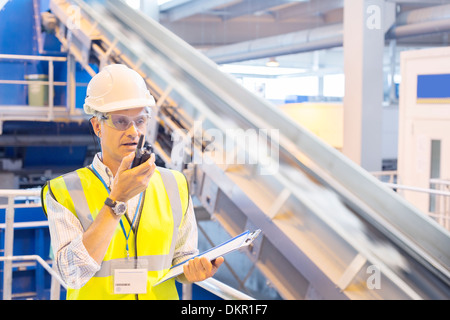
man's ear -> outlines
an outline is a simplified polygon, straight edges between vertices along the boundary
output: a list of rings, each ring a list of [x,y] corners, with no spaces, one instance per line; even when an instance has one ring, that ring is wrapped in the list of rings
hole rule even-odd
[[[100,137],[101,125],[97,118],[96,117],[92,117],[90,120],[90,122],[93,128],[95,134],[99,137]]]

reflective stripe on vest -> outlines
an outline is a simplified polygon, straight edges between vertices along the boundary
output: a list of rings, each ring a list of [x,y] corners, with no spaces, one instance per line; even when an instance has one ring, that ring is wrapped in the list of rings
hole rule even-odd
[[[75,208],[75,212],[85,231],[86,231],[93,221],[92,214],[91,216],[90,212],[86,197],[83,190],[80,178],[76,171],[70,173],[63,176],[63,179],[65,183],[70,196],[73,202],[77,204],[74,208]]]
[[[174,176],[170,170],[164,168],[159,170],[170,202],[172,208],[174,224],[173,233],[173,240],[178,233],[178,226],[180,225],[182,217],[183,217],[183,213],[179,191],[177,182]],[[176,241],[172,241],[169,255],[172,257],[174,253]],[[169,268],[172,265],[170,260],[170,264],[165,266],[163,269]]]

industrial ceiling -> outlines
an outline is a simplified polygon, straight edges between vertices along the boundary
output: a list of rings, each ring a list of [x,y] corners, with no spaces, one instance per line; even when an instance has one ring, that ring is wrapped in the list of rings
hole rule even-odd
[[[293,41],[288,38],[281,40],[276,38],[303,32],[307,38],[316,35],[320,37],[338,37],[342,35],[344,0],[171,0],[159,6],[159,19],[162,24],[190,44],[204,52],[218,63],[229,63],[247,60],[247,64],[265,65],[270,53],[239,55],[233,55],[234,51],[247,47],[264,45],[264,42]],[[450,1],[446,0],[386,0],[394,5],[397,22],[387,34],[387,41],[389,41],[389,32],[393,32],[396,27],[424,23],[449,21],[450,15]],[[334,49],[318,54],[307,48],[281,52],[277,56],[280,66],[310,69],[319,65],[324,68],[343,67],[342,48],[339,41],[335,41],[322,49]],[[406,50],[410,48],[448,46],[449,27],[430,26],[433,32],[418,28],[418,32],[395,37],[397,50]],[[222,52],[222,57],[216,57],[216,52]]]

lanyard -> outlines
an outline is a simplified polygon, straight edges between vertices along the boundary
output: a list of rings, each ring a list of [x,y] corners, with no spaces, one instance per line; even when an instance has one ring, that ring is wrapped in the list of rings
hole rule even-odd
[[[130,235],[138,213],[143,195],[144,192],[141,192],[139,198],[139,199],[134,216],[130,226],[130,229],[127,235],[122,219],[120,219],[120,225],[126,240],[126,246],[127,258],[129,258],[129,251],[128,240]],[[94,167],[93,164],[91,167],[95,174],[99,179],[102,183],[109,194],[110,190],[106,183],[101,176]]]
[[[126,246],[127,258],[129,258],[129,253],[128,240],[132,229],[136,219],[141,202],[143,194],[143,191],[140,195],[138,204],[131,224],[130,227],[128,234],[126,234],[125,228],[122,219],[120,220],[120,224],[124,235],[126,240]]]

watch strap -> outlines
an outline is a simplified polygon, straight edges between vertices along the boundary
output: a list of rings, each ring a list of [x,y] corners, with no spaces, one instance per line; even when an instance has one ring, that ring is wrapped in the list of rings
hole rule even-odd
[[[104,203],[106,203],[104,204],[110,207],[113,208],[116,206],[117,202],[108,197],[107,197]]]

